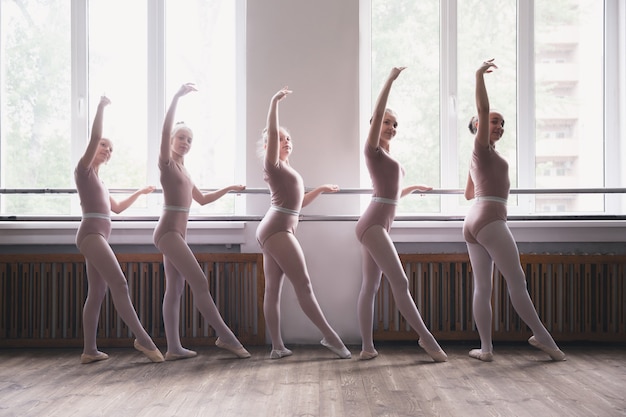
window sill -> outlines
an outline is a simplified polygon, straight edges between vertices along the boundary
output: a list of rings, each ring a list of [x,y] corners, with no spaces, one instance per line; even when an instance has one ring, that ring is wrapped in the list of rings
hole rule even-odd
[[[518,220],[512,219],[507,222],[517,242],[624,242],[626,234],[626,219],[596,220],[570,220],[566,219],[532,220]],[[0,245],[73,245],[80,220],[71,220],[37,221],[0,221]],[[394,242],[401,243],[428,242],[464,242],[462,231],[462,219],[420,220],[413,218],[405,220],[399,218],[394,223],[391,230],[391,236]],[[247,235],[245,229],[248,223],[258,223],[259,218],[241,218],[237,220],[193,220],[188,223],[187,241],[191,244],[246,244]],[[110,240],[110,244],[139,245],[152,244],[152,235],[157,220],[114,220],[112,224],[113,229]],[[356,217],[350,216],[345,218],[315,219],[301,219],[303,224],[311,221],[331,224],[336,221],[349,222],[356,222]]]
[[[620,242],[626,241],[626,220],[508,220],[508,224],[517,242]],[[448,221],[396,221],[392,225],[391,236],[393,241],[405,243],[416,242],[464,242],[462,231],[462,220]]]
[[[75,244],[76,233],[80,221],[0,221],[0,245],[62,245]],[[245,236],[244,231],[246,223],[242,221],[235,222],[231,221],[189,221],[187,231],[187,243],[192,244],[245,244]],[[112,221],[112,231],[109,243],[114,244],[135,245],[152,244],[152,235],[157,221]]]

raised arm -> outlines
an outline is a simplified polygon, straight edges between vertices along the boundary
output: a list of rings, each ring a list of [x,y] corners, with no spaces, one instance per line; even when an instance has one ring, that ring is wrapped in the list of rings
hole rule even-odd
[[[110,196],[111,210],[112,211],[117,214],[121,213],[129,207],[137,200],[140,195],[152,193],[155,189],[155,186],[146,186],[136,191],[128,197],[120,201],[117,201]]]
[[[273,95],[271,99],[267,117],[266,130],[267,128],[267,139],[265,157],[265,165],[277,165],[280,157],[280,141],[279,130],[280,128],[278,110],[278,103],[285,97],[292,92],[285,86]]]
[[[187,83],[182,85],[174,96],[165,116],[163,123],[162,135],[159,158],[162,160],[167,160],[170,158],[171,136],[178,99],[192,91],[198,91],[193,83]]]
[[[490,145],[489,136],[489,119],[490,109],[489,100],[484,80],[484,74],[492,72],[492,68],[497,68],[492,59],[484,61],[476,72],[476,88],[475,95],[478,120],[478,129],[476,135],[476,139],[481,145],[488,146]]]
[[[377,99],[370,123],[370,127],[367,139],[368,146],[373,149],[378,148],[380,139],[380,133],[387,103],[392,84],[406,67],[393,67],[382,88]]]
[[[93,122],[89,144],[86,149],[84,155],[80,158],[79,163],[83,168],[88,168],[93,161],[98,150],[99,145],[102,138],[103,126],[103,118],[104,108],[112,102],[105,96],[102,96],[98,105],[95,117]]]
[[[231,185],[211,192],[203,193],[195,185],[192,192],[193,199],[201,205],[205,205],[213,202],[217,200],[222,197],[229,192],[234,191],[243,191],[246,187],[243,185],[236,184],[238,185]]]
[[[324,184],[313,189],[305,193],[303,200],[302,207],[306,207],[308,205],[320,195],[323,193],[334,193],[339,191],[338,185],[332,184]]]

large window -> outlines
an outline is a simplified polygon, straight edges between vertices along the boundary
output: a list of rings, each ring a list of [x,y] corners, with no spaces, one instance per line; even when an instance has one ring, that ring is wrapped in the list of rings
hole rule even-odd
[[[617,26],[625,24],[615,22],[619,1],[577,0],[543,0],[527,1],[505,0],[371,0],[371,99],[373,103],[391,67],[400,65],[409,67],[394,84],[388,105],[399,114],[399,132],[391,148],[406,168],[405,183],[425,183],[451,192],[427,197],[412,196],[402,199],[400,213],[463,214],[468,204],[456,190],[464,190],[473,139],[467,128],[468,120],[475,114],[474,75],[479,63],[493,57],[499,68],[485,77],[492,107],[502,112],[506,120],[505,133],[497,148],[509,161],[511,186],[525,192],[511,195],[508,212],[519,214],[623,214],[626,203],[623,195],[596,193],[591,191],[608,187],[626,187],[626,177],[622,164],[609,161],[622,159],[626,145],[626,134],[618,121],[624,101],[622,96],[611,101],[623,80],[624,45],[620,45]],[[574,189],[582,192],[562,192]]]
[[[87,143],[97,103],[101,95],[106,94],[113,103],[105,110],[104,134],[114,142],[112,160],[100,170],[100,176],[110,189],[135,189],[151,183],[160,188],[157,162],[162,120],[173,95],[182,83],[195,82],[199,91],[181,99],[176,119],[184,121],[194,130],[194,143],[185,163],[196,184],[203,189],[219,188],[242,180],[243,170],[235,171],[237,142],[242,140],[237,120],[238,50],[237,19],[243,0],[166,0],[144,1],[111,0],[24,0],[17,2],[0,0],[0,188],[19,191],[0,194],[0,215],[37,216],[80,214],[77,196],[71,193],[23,193],[18,190],[74,190],[73,170]],[[156,192],[140,200],[124,214],[159,215],[163,195]],[[215,203],[202,207],[194,203],[191,213],[234,213],[236,198],[227,196]]]

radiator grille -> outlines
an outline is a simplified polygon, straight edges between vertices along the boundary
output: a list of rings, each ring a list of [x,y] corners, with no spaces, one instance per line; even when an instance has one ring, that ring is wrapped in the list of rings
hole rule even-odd
[[[562,341],[626,341],[626,256],[614,255],[522,254],[521,262],[526,274],[529,292],[540,317],[555,339]],[[467,254],[404,254],[400,256],[409,280],[409,288],[427,326],[439,340],[474,340],[479,338],[472,319],[472,270]],[[505,282],[499,271],[494,270],[493,313],[493,336],[496,341],[524,341],[531,335],[530,330],[521,320],[511,305]],[[413,340],[417,337],[397,310],[387,281],[383,279],[375,304],[374,336],[376,340]]]
[[[33,346],[82,346],[82,308],[87,292],[87,283],[84,259],[81,255],[0,255],[0,346],[10,347]],[[265,329],[262,309],[263,281],[262,254],[198,254],[197,258],[207,277],[210,291],[224,320],[244,344],[265,344]],[[165,282],[161,254],[117,255],[122,269],[127,277],[132,300],[140,320],[148,332],[157,342],[165,343],[161,308]],[[193,295],[186,285],[181,308],[181,338],[184,343],[195,345],[210,345],[215,341],[215,335],[193,304]],[[100,346],[127,346],[133,336],[117,313],[108,292],[102,306],[98,334]]]
[[[626,255],[601,255],[523,254],[521,259],[531,297],[543,322],[558,341],[626,341]],[[0,347],[57,346],[82,347],[82,307],[86,296],[87,286],[84,259],[81,255],[0,255]],[[439,340],[478,340],[472,317],[472,272],[467,254],[402,254],[401,259],[409,279],[409,288],[428,327]],[[209,279],[210,290],[226,323],[245,344],[265,344],[265,327],[262,305],[264,281],[261,254],[198,254],[197,258]],[[165,285],[161,254],[129,254],[117,256],[127,277],[133,303],[143,325],[158,343],[165,343],[161,307]],[[521,341],[529,337],[530,331],[517,315],[510,303],[505,282],[497,269],[494,273],[493,320],[494,341]],[[374,335],[376,340],[415,340],[416,336],[396,308],[387,283],[384,279],[375,303]],[[216,336],[194,306],[192,293],[186,285],[181,308],[181,339],[187,345],[211,345]],[[133,335],[118,316],[109,296],[102,305],[98,336],[100,346],[127,346]]]

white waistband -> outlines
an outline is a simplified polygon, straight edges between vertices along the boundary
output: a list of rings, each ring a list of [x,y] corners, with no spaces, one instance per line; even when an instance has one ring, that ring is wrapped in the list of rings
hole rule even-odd
[[[299,212],[298,211],[285,208],[278,206],[276,206],[272,205],[271,208],[272,209],[279,212],[291,215],[298,216],[299,216]]]
[[[507,203],[507,199],[502,198],[493,196],[479,196],[481,197],[476,197],[475,199],[477,202],[482,201],[487,201],[498,202],[506,205]]]
[[[168,205],[164,205],[163,208],[165,210],[170,211],[189,212],[189,208],[188,207],[174,206]]]
[[[380,203],[394,205],[398,205],[398,200],[391,199],[380,197],[372,197],[372,201]]]
[[[83,213],[82,216],[82,218],[97,218],[106,220],[110,220],[111,218],[111,216],[106,214],[98,213]]]

